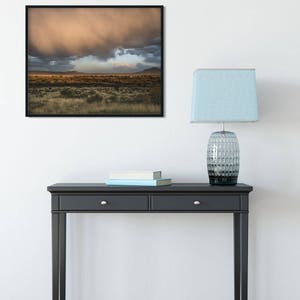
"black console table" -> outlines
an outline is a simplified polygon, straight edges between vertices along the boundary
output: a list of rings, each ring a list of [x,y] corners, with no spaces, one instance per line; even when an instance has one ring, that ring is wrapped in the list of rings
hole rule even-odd
[[[48,189],[52,196],[52,242],[53,286],[53,300],[65,300],[66,266],[66,217],[67,213],[103,213],[107,212],[114,213],[130,212],[151,213],[175,213],[179,212],[202,213],[213,213],[217,212],[226,213],[233,213],[234,219],[234,300],[247,300],[248,288],[248,214],[249,200],[248,195],[252,190],[251,186],[243,184],[239,184],[235,186],[212,186],[208,184],[198,184],[180,183],[169,186],[157,187],[135,187],[107,186],[103,184],[57,184],[49,186]]]

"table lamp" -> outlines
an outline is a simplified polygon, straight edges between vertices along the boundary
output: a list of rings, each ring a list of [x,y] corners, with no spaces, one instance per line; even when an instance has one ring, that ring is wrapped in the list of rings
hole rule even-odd
[[[199,69],[194,72],[193,83],[193,94],[191,123],[214,122],[222,124],[222,130],[212,133],[209,139],[207,151],[207,166],[210,184],[215,185],[236,185],[239,171],[239,147],[238,140],[234,132],[225,131],[224,122],[253,122],[258,120],[258,104],[256,92],[256,88],[255,69]]]

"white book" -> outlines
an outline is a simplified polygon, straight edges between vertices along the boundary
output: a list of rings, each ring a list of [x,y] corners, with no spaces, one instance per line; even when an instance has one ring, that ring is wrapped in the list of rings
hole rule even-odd
[[[171,185],[171,179],[149,179],[145,180],[137,179],[139,180],[127,179],[108,179],[105,181],[106,185],[123,186],[158,186]]]
[[[126,170],[122,171],[112,171],[110,174],[109,179],[130,179],[135,180],[160,179],[161,177],[161,171],[141,170]]]

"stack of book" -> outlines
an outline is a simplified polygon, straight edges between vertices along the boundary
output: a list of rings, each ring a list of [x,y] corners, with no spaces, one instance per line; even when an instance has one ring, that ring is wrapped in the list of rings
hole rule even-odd
[[[161,171],[142,170],[140,171],[114,171],[110,173],[110,175],[109,179],[107,179],[105,183],[108,185],[137,186],[157,186],[170,185],[171,183],[171,179],[163,178],[161,177],[162,173]]]

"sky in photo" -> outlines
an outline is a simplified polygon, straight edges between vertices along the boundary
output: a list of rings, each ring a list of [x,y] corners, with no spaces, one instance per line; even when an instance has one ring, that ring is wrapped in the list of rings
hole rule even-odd
[[[161,19],[160,8],[29,8],[28,13],[28,71],[66,72],[71,71],[93,73],[127,73],[137,72],[154,67],[160,68],[161,62]]]

